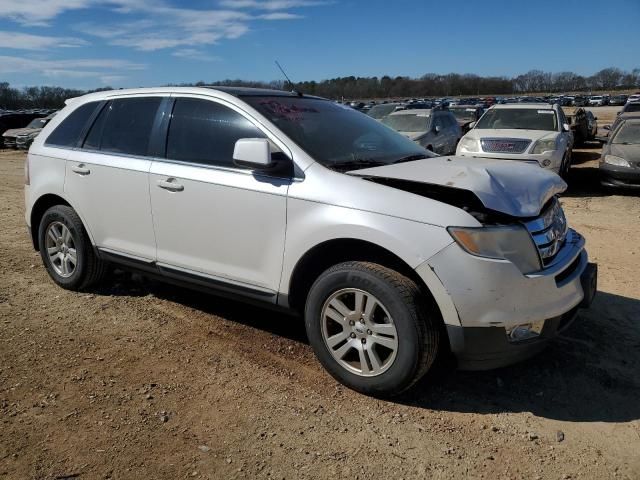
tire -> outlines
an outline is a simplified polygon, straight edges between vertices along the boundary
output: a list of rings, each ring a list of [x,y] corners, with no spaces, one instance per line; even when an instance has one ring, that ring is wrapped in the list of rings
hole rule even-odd
[[[90,240],[80,218],[73,208],[65,205],[57,205],[48,209],[41,218],[38,234],[41,258],[49,275],[56,284],[68,290],[79,291],[85,290],[101,281],[105,275],[107,268],[107,264],[96,256]],[[72,264],[75,253],[75,265]]]
[[[321,274],[312,286],[307,299],[305,311],[305,326],[310,343],[319,361],[334,378],[349,388],[365,394],[380,397],[388,397],[398,395],[411,387],[428,371],[439,353],[440,331],[436,316],[429,310],[423,293],[413,281],[397,272],[378,264],[365,262],[345,262],[332,267]],[[358,309],[356,294],[364,298]]]
[[[559,174],[561,178],[566,181],[568,178],[571,167],[571,153],[567,152],[563,158],[562,161]]]

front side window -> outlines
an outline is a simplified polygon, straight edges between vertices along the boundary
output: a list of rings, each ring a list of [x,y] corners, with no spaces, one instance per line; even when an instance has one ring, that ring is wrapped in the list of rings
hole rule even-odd
[[[89,119],[100,102],[91,102],[80,106],[68,115],[54,130],[45,141],[45,145],[74,148]]]
[[[558,122],[555,111],[551,109],[498,108],[487,111],[479,121],[476,128],[481,129],[516,129],[533,130],[554,131],[558,131]]]
[[[147,155],[150,138],[155,117],[162,99],[158,97],[134,97],[136,98],[117,99],[112,101],[102,110],[91,128],[83,146],[84,148],[122,154],[143,156]]]
[[[264,134],[247,119],[236,111],[212,101],[192,98],[178,98],[175,102],[169,127],[167,142],[167,159],[214,165],[233,167],[233,153],[236,141],[243,138],[265,138]]]

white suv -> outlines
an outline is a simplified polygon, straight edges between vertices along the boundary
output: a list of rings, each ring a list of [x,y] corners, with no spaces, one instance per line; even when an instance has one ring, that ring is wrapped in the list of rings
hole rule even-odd
[[[565,177],[570,169],[572,150],[574,139],[570,127],[562,109],[559,105],[524,103],[493,105],[462,139],[458,145],[456,154],[462,156],[507,159],[534,162]]]
[[[453,352],[463,368],[491,368],[531,356],[573,319],[579,306],[588,306],[595,292],[596,267],[588,262],[583,237],[568,227],[556,197],[567,185],[553,173],[523,163],[437,156],[367,116],[331,101],[294,93],[265,90],[222,88],[158,88],[101,92],[72,99],[33,142],[26,165],[26,220],[50,277],[64,289],[85,290],[100,280],[110,264],[202,289],[303,313],[309,340],[321,362],[335,378],[358,391],[378,395],[394,395],[410,387],[429,369],[438,353]]]

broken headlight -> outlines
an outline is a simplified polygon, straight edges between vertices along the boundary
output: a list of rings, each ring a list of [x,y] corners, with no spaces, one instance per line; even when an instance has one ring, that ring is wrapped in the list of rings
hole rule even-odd
[[[539,271],[542,267],[537,249],[530,234],[523,226],[501,226],[499,227],[481,227],[477,228],[467,227],[449,227],[447,230],[454,239],[464,250],[473,255],[482,257],[508,260],[518,267],[522,273],[526,274]]]

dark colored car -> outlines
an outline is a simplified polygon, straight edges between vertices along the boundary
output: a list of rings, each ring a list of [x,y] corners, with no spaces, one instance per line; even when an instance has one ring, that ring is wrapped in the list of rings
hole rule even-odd
[[[587,97],[583,96],[576,96],[573,101],[573,106],[580,107],[588,106],[589,104],[589,100]]]
[[[613,126],[607,142],[603,147],[599,167],[602,184],[608,187],[629,188],[640,188],[640,113],[635,114],[625,114],[619,117]]]
[[[2,136],[9,130],[23,128],[27,126],[33,119],[47,115],[34,112],[2,112],[0,115],[0,146],[11,147],[15,146],[15,137],[9,137],[9,138]]]
[[[628,96],[629,95],[616,95],[611,97],[609,101],[609,105],[614,106],[619,106],[623,105],[627,102]]]
[[[393,112],[402,104],[398,103],[384,103],[380,104],[371,107],[367,113],[371,117],[375,119],[380,121]]]
[[[578,107],[579,108],[564,107],[563,111],[569,124],[571,130],[574,136],[574,145],[582,145],[583,143],[591,138],[588,116],[584,108]]]
[[[463,136],[469,131],[471,127],[470,125],[480,119],[480,118],[484,112],[483,108],[479,106],[460,105],[456,106],[451,106],[448,110],[453,114],[461,128]]]

